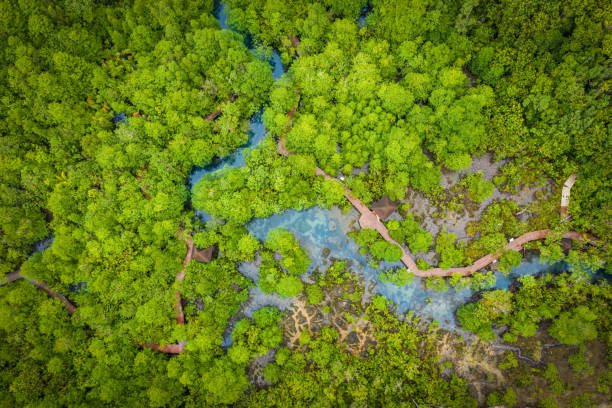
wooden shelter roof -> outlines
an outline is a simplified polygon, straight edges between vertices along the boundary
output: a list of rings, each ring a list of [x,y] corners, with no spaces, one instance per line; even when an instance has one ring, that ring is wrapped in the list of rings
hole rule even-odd
[[[373,211],[377,214],[380,219],[384,221],[393,213],[398,206],[398,204],[390,200],[388,196],[386,195],[379,200],[373,203],[372,207]]]
[[[192,258],[200,262],[202,262],[207,263],[211,261],[213,254],[214,246],[211,246],[207,248],[201,249],[194,246],[192,256]]]

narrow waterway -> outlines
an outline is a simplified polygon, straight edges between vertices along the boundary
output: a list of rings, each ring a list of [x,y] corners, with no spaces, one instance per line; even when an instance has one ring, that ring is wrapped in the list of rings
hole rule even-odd
[[[265,137],[266,131],[260,112],[252,116],[249,120],[248,142],[236,149],[232,154],[214,161],[203,167],[199,167],[193,170],[189,178],[189,182],[192,189],[199,180],[205,175],[220,172],[225,169],[245,166],[245,155],[251,149],[257,146]],[[274,49],[272,56],[268,61],[271,66],[274,80],[280,79],[285,74],[285,68],[281,62],[280,55]],[[221,28],[236,31],[235,29],[227,24],[227,9],[225,3],[221,2],[216,4],[214,11],[214,15],[218,20]],[[197,216],[204,221],[210,221],[211,217],[208,213],[196,209],[195,211]],[[248,37],[244,37],[244,43],[251,52],[255,54],[256,50]]]

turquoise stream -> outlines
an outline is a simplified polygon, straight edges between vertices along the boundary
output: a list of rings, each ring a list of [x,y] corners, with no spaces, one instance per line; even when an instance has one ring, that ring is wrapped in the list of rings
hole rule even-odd
[[[415,277],[410,284],[400,287],[390,283],[381,282],[378,276],[380,271],[368,266],[366,257],[360,254],[358,245],[346,234],[357,224],[358,214],[354,209],[344,215],[337,207],[330,210],[314,207],[302,211],[288,210],[283,213],[264,218],[253,219],[247,226],[248,230],[261,241],[265,240],[269,230],[279,227],[285,228],[294,234],[302,246],[308,249],[312,263],[309,273],[317,269],[323,271],[330,266],[334,259],[343,259],[349,262],[352,269],[361,275],[365,284],[376,293],[382,294],[397,305],[397,311],[401,313],[413,310],[422,318],[429,321],[436,320],[441,328],[460,331],[454,316],[456,309],[470,299],[475,293],[469,289],[456,290],[452,288],[444,292],[439,292],[426,288],[424,279]],[[241,167],[245,165],[244,154],[264,139],[266,130],[259,113],[251,118],[248,142],[230,155],[217,162],[204,167],[195,169],[189,178],[192,188],[203,175],[213,173],[226,168]],[[514,280],[520,276],[563,271],[569,268],[562,263],[552,265],[545,263],[540,263],[538,257],[529,257],[507,275],[496,271],[496,289],[508,289]],[[249,302],[244,311],[248,315],[258,308],[267,305],[273,305],[283,309],[290,307],[293,299],[280,299],[276,294],[266,295],[257,287],[251,290]],[[241,264],[239,269],[244,275],[258,282],[258,266],[256,261]],[[275,51],[269,62],[273,70],[275,79],[279,79],[285,72],[279,54]],[[220,2],[214,10],[222,29],[232,29],[227,23],[226,5]],[[404,267],[401,263],[393,264],[382,263],[380,270],[396,267]],[[210,215],[202,212],[197,212],[200,217],[206,221],[210,220]],[[245,44],[254,52],[250,39],[245,37]],[[230,339],[226,338],[224,343],[230,343]],[[364,23],[364,14],[360,23]]]
[[[357,225],[358,212],[352,209],[348,214],[344,214],[337,208],[327,210],[317,207],[301,211],[288,210],[283,213],[266,218],[257,218],[250,222],[247,227],[256,238],[263,241],[270,230],[279,227],[285,228],[294,234],[302,246],[309,251],[312,262],[310,271],[317,269],[323,271],[333,263],[332,258],[350,260],[350,267],[362,276],[365,284],[395,303],[398,312],[402,313],[412,310],[416,312],[424,319],[429,321],[436,320],[441,328],[454,330],[458,330],[454,315],[457,308],[471,298],[476,293],[469,289],[456,290],[451,288],[443,293],[425,287],[425,278],[414,277],[411,283],[401,287],[380,281],[379,276],[380,271],[395,267],[404,267],[402,263],[390,264],[383,263],[378,271],[367,264],[368,259],[359,253],[359,247],[347,234],[353,225]],[[495,272],[496,281],[494,289],[508,289],[514,280],[520,276],[563,271],[567,269],[567,265],[560,263],[556,264],[540,263],[538,257],[530,257],[507,275],[500,272]]]
[[[248,133],[248,139],[247,143],[241,146],[230,155],[215,161],[203,167],[194,169],[189,178],[189,181],[192,188],[204,175],[214,173],[227,168],[241,167],[245,166],[244,156],[252,148],[258,145],[265,138],[266,130],[260,112],[249,119],[250,127]],[[274,80],[278,80],[284,75],[285,69],[281,61],[279,53],[274,50],[272,57],[268,61],[271,66]],[[227,24],[227,15],[225,3],[219,3],[215,6],[214,15],[218,20],[221,28],[235,31],[232,27]],[[196,209],[196,213],[203,221],[211,221],[211,216],[207,213]],[[253,45],[249,38],[245,37],[244,42],[251,52],[255,52]]]

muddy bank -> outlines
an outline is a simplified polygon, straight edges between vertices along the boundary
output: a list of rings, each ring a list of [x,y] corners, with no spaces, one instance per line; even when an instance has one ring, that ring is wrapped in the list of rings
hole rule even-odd
[[[536,192],[541,191],[545,196],[550,193],[552,187],[548,184],[544,186],[525,186],[515,193],[501,192],[496,187],[491,196],[480,204],[469,202],[456,212],[452,211],[446,213],[444,218],[434,217],[435,213],[440,210],[421,192],[411,189],[407,192],[407,198],[401,203],[409,203],[411,213],[419,219],[422,228],[429,232],[435,239],[443,228],[448,232],[455,234],[459,240],[467,241],[469,238],[466,233],[466,229],[469,223],[480,220],[483,212],[492,202],[499,200],[510,200],[515,202],[521,207],[537,201]],[[461,179],[470,174],[482,171],[484,179],[492,181],[499,170],[507,161],[494,162],[493,154],[489,152],[479,158],[474,158],[470,167],[460,171],[452,171],[444,169],[440,183],[447,190],[453,188]],[[437,265],[439,258],[434,250],[418,254],[418,258],[424,259],[431,265]],[[521,216],[522,222],[529,218],[529,212],[525,211]],[[396,213],[390,217],[398,220],[403,217]]]
[[[554,399],[560,407],[571,406],[570,400],[585,393],[591,393],[597,407],[609,406],[609,395],[597,391],[597,378],[608,371],[606,362],[607,348],[599,339],[588,342],[586,346],[586,355],[592,371],[576,373],[569,365],[568,358],[579,351],[578,345],[562,345],[549,336],[544,325],[533,337],[525,338],[521,337],[516,343],[489,343],[476,339],[468,343],[454,333],[441,333],[437,343],[441,364],[445,364],[445,374],[455,373],[468,381],[470,390],[482,406],[486,406],[487,395],[495,391],[502,393],[510,386],[517,394],[519,407],[535,407],[539,400],[549,397]],[[554,365],[558,371],[559,382],[555,385],[543,377],[549,365]],[[516,367],[508,367],[502,364],[509,353],[513,354],[517,361]]]

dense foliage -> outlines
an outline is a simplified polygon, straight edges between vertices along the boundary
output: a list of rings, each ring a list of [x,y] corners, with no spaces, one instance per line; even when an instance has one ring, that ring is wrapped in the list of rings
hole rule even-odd
[[[367,203],[385,193],[403,199],[407,185],[432,194],[438,190],[439,165],[455,170],[469,167],[472,154],[493,150],[498,158],[512,158],[496,181],[507,190],[521,183],[538,181],[543,175],[561,182],[574,171],[582,178],[571,197],[572,226],[589,229],[608,241],[611,191],[609,186],[610,118],[612,110],[609,103],[610,31],[605,22],[612,12],[606,1],[593,0],[581,5],[535,0],[527,2],[424,1],[413,4],[402,1],[382,0],[371,2],[371,12],[363,29],[357,27],[354,15],[363,2],[345,2],[342,11],[335,2],[250,2],[230,1],[230,16],[239,28],[253,32],[258,41],[287,50],[287,63],[295,48],[303,56],[292,61],[289,78],[271,95],[272,105],[266,116],[269,130],[277,136],[285,131],[287,111],[293,107],[299,90],[302,99],[288,138],[288,149],[313,156],[322,169],[333,175],[343,172],[349,187]],[[471,179],[469,188],[476,199],[484,197],[491,186]],[[423,148],[434,154],[433,163],[423,153]]]
[[[315,205],[328,208],[344,199],[344,190],[339,183],[319,177],[315,177],[315,165],[313,160],[305,156],[293,155],[286,159],[281,158],[276,152],[276,147],[271,139],[263,142],[260,148],[252,152],[246,159],[246,167],[228,169],[221,178],[215,175],[207,176],[198,183],[194,190],[193,204],[198,208],[202,209],[215,216],[242,224],[255,217],[266,217],[288,208],[300,210]]]
[[[377,295],[367,307],[362,304],[363,290],[346,267],[346,262],[337,262],[324,273],[311,287],[320,288],[325,295],[320,297],[316,303],[326,304],[325,308],[342,308],[349,317],[349,322],[364,321],[370,326],[368,330],[374,334],[373,343],[360,354],[347,352],[348,344],[341,342],[338,328],[326,324],[313,332],[304,331],[300,337],[300,348],[291,352],[285,348],[277,350],[276,361],[264,369],[265,377],[276,385],[258,391],[247,396],[245,405],[262,406],[287,406],[291,407],[365,405],[401,406],[407,403],[428,403],[452,407],[467,407],[476,406],[476,401],[466,393],[465,381],[452,374],[450,379],[441,378],[434,345],[435,333],[421,332],[419,319],[413,315],[399,321],[386,298]],[[337,315],[335,321],[343,318]]]
[[[586,279],[577,275],[562,274],[558,276],[548,275],[538,279],[531,276],[524,276],[519,279],[521,285],[516,292],[497,290],[484,292],[481,299],[476,302],[467,304],[459,308],[457,316],[463,327],[474,332],[484,339],[490,340],[495,338],[491,325],[508,326],[503,336],[504,340],[515,341],[519,336],[528,337],[534,335],[543,320],[552,320],[552,324],[547,328],[550,335],[563,344],[578,344],[593,339],[599,335],[601,339],[608,342],[612,339],[609,334],[611,314],[610,301],[612,294],[609,284],[604,283],[597,285],[592,284]]]
[[[303,285],[299,277],[307,271],[311,262],[308,256],[308,252],[300,247],[299,242],[295,239],[291,233],[283,229],[275,229],[270,231],[265,243],[265,247],[273,252],[261,252],[262,262],[259,270],[260,278],[259,286],[266,293],[276,292],[282,297],[293,297],[299,295],[303,289]],[[274,259],[278,257],[282,258],[278,262]]]
[[[416,219],[410,213],[406,213],[403,220],[399,221],[395,220],[390,220],[386,225],[389,231],[391,237],[399,243],[406,243],[410,249],[412,253],[427,252],[433,244],[433,238],[427,231],[420,227],[420,226]]]
[[[411,313],[400,318],[382,296],[365,297],[363,288],[341,261],[306,278],[313,256],[287,230],[273,230],[262,243],[245,228],[251,219],[314,206],[349,208],[344,186],[367,205],[386,194],[393,200],[405,200],[410,190],[418,190],[445,212],[459,193],[475,204],[488,201],[495,190],[511,192],[534,182],[549,186],[552,193],[525,209],[509,199],[490,202],[479,220],[467,226],[467,243],[443,228],[435,238],[407,210],[386,224],[392,237],[416,255],[436,250],[440,267],[463,266],[488,253],[500,253],[500,269],[507,272],[521,262],[519,251],[499,251],[509,239],[534,229],[552,228],[556,233],[529,246],[551,261],[565,260],[575,269],[598,269],[610,259],[610,189],[612,8],[607,2],[428,0],[228,0],[229,21],[239,32],[219,29],[212,0],[0,1],[0,395],[0,406],[177,406],[477,406],[464,380],[439,364],[434,333]],[[535,335],[541,323],[557,342],[579,348],[568,360],[573,371],[591,375],[586,343],[601,340],[610,351],[610,285],[590,283],[579,275],[523,277],[515,291],[486,291],[456,312],[462,327],[489,341],[496,338],[493,328],[506,327],[503,338],[507,343]],[[294,345],[283,322],[289,315],[305,324],[295,309],[283,313],[271,306],[248,309],[253,281],[238,271],[242,261],[258,265],[257,286],[271,298],[319,308],[323,319],[317,330],[301,330]],[[187,179],[192,170],[229,155],[248,141],[249,118],[262,111],[269,135],[245,157],[245,166],[206,175],[190,191]],[[492,183],[480,173],[465,174],[452,190],[444,191],[440,179],[443,172],[469,169],[473,157],[489,151],[506,162]],[[377,231],[364,228],[349,234],[375,261],[398,262],[402,249],[381,238]],[[429,289],[490,289],[496,278],[491,272],[426,280]],[[357,326],[372,333],[371,344],[358,352],[346,346],[343,330]],[[559,187],[571,173],[577,173],[567,220],[558,216]],[[563,248],[560,235],[569,229],[592,234],[599,241]],[[279,51],[288,73],[275,83],[267,59],[272,47]],[[413,275],[404,268],[382,272],[380,279],[401,286],[411,282]],[[510,388],[489,394],[490,404],[516,404],[516,393]],[[214,248],[211,262],[190,261],[186,248]],[[73,314],[39,288],[64,294],[77,308]],[[542,374],[554,389],[563,387],[552,364]],[[293,154],[283,158],[276,150],[280,137]],[[601,374],[597,389],[609,388],[611,377]],[[194,207],[211,215],[208,224],[194,215]],[[586,393],[573,398],[576,407],[591,401]],[[170,344],[181,348],[175,355],[159,352]],[[317,166],[338,180],[315,175]],[[341,302],[351,310],[332,315]],[[177,309],[184,309],[184,322],[177,323]],[[508,356],[506,367],[517,368]]]
[[[403,255],[400,247],[381,238],[378,231],[372,229],[364,228],[350,234],[350,235],[362,247],[360,251],[364,254],[370,253],[375,259],[385,261],[391,263],[399,261]]]

